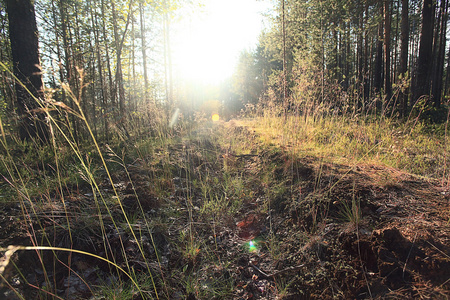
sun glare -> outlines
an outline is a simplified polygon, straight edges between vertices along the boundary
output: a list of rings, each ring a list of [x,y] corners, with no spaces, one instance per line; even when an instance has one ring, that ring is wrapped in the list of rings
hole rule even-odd
[[[263,28],[261,13],[267,9],[267,5],[255,0],[203,0],[204,6],[195,12],[183,17],[175,33],[173,52],[174,58],[174,67],[177,71],[178,76],[186,80],[205,83],[219,83],[232,75],[241,51],[255,46],[258,37]]]
[[[213,114],[212,116],[212,120],[213,122],[217,122],[221,119],[220,118],[218,114]]]

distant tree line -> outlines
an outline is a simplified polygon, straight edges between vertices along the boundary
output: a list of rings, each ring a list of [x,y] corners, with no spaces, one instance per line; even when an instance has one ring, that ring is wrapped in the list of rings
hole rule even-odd
[[[172,21],[183,7],[196,10],[192,0],[0,0],[0,114],[4,127],[18,128],[18,135],[23,139],[37,136],[43,140],[47,140],[46,113],[60,107],[62,112],[54,117],[67,125],[63,127],[77,141],[86,136],[87,129],[75,112],[83,111],[96,136],[109,140],[114,132],[128,133],[124,125],[147,129],[161,117],[160,112],[165,112],[165,120],[173,109],[178,87],[173,82],[170,36]],[[262,33],[255,51],[243,53],[232,82],[220,92],[227,98],[239,98],[242,103],[257,104],[261,107],[271,106],[283,112],[312,112],[323,106],[331,113],[374,113],[405,118],[413,113],[435,121],[445,118],[450,85],[450,52],[447,41],[448,1],[438,0],[368,0],[362,1],[340,0],[277,0],[273,11],[266,14],[273,25]]]
[[[268,14],[272,21],[272,26],[261,34],[258,46],[254,52],[242,54],[240,64],[234,79],[234,89],[243,102],[264,105],[268,100],[277,102],[286,111],[305,108],[305,100],[310,107],[327,104],[332,109],[341,111],[371,112],[400,117],[407,117],[413,112],[437,121],[445,115],[450,85],[450,53],[447,42],[448,0],[368,0],[362,1],[340,0],[310,0],[279,0],[275,11]]]

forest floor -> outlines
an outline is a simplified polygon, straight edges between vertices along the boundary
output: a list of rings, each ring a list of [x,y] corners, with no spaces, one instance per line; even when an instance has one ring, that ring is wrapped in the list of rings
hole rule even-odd
[[[137,155],[120,160],[114,153],[109,155],[110,161],[127,168],[110,167],[116,195],[104,169],[98,168],[99,190],[93,192],[90,185],[66,186],[63,193],[64,199],[54,189],[41,198],[41,205],[9,203],[0,209],[0,246],[29,245],[33,239],[43,245],[77,249],[107,258],[131,273],[140,286],[140,291],[130,283],[129,279],[111,265],[97,258],[77,253],[55,251],[58,259],[49,251],[18,251],[4,273],[5,278],[0,295],[1,299],[49,299],[53,297],[65,299],[313,299],[448,299],[450,292],[450,191],[437,180],[414,175],[390,167],[364,162],[348,164],[292,151],[289,147],[263,141],[258,131],[240,120],[211,124],[191,131],[187,137],[182,135],[151,151],[141,145]],[[97,205],[100,192],[107,206]]]

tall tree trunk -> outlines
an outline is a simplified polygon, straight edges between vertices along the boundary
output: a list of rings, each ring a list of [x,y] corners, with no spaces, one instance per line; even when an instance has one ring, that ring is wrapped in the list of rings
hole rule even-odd
[[[337,53],[337,66],[339,71],[338,76],[338,80],[341,86],[343,85],[343,51],[344,53],[343,48],[342,29],[342,22],[340,22],[339,27],[337,31],[337,41],[338,49],[336,49]]]
[[[401,35],[400,64],[399,73],[405,81],[408,69],[408,57],[409,35],[409,5],[408,0],[402,0],[402,8],[401,31]],[[399,96],[400,98],[400,113],[402,117],[406,116],[408,108],[408,90],[407,88],[401,91]]]
[[[332,69],[332,75],[331,79],[335,80],[336,82],[340,82],[340,72],[338,71],[339,63],[339,59],[338,48],[339,42],[338,38],[337,27],[333,27],[331,31],[332,31],[332,37],[334,45],[333,46],[331,52],[332,63],[330,69]]]
[[[173,77],[173,71],[172,58],[171,41],[170,37],[171,27],[170,28],[171,23],[171,21],[170,23],[171,18],[169,14],[167,14],[166,25],[166,31],[167,39],[166,37],[167,45],[167,49],[168,53],[167,54],[168,62],[169,90],[169,106],[173,106],[174,102],[174,98]]]
[[[91,37],[90,39],[89,37],[90,57],[88,62],[88,66],[90,73],[90,80],[91,84],[89,86],[90,90],[90,94],[88,98],[89,99],[91,99],[92,103],[91,109],[90,109],[84,113],[89,114],[89,110],[91,111],[90,118],[92,121],[91,125],[94,127],[94,135],[95,139],[98,139],[98,134],[96,118],[97,119],[96,111],[97,113],[97,97],[96,93],[97,83],[96,77],[95,56],[95,45],[93,45]]]
[[[361,15],[359,18],[358,30],[357,53],[358,53],[357,57],[358,67],[357,72],[358,70],[358,77],[357,75],[358,80],[357,87],[359,92],[358,93],[357,105],[358,109],[363,108],[364,98],[364,31],[365,33],[364,24],[364,14],[363,5],[361,2],[358,6],[358,11]]]
[[[444,98],[448,95],[450,91],[449,92],[450,78],[450,50],[449,48],[447,55],[447,60],[446,75],[444,87]]]
[[[434,10],[435,10],[434,1],[432,0],[423,0],[422,19],[422,25],[420,39],[419,50],[419,54],[415,78],[415,84],[413,101],[415,102],[421,97],[425,95],[428,96],[430,95],[430,73],[432,61],[433,30]]]
[[[281,0],[282,4],[281,6],[282,10],[281,12],[282,16],[281,20],[282,38],[282,61],[283,67],[282,80],[283,98],[284,118],[286,121],[287,115],[288,105],[286,97],[287,90],[286,73],[287,72],[286,67],[286,31],[285,10],[285,0]]]
[[[350,57],[351,53],[350,32],[350,27],[348,24],[344,23],[343,28],[344,34],[343,49],[343,59],[342,57],[343,62],[344,78],[343,86],[344,90],[348,89],[350,85],[350,81],[349,80],[351,76],[350,73],[350,62],[351,58]]]
[[[53,50],[56,51],[57,59],[56,61],[58,65],[58,72],[59,78],[56,76],[52,76],[54,83],[54,87],[58,86],[57,82],[61,83],[64,82],[65,75],[64,74],[64,70],[63,63],[65,60],[63,57],[63,49],[61,49],[60,29],[58,26],[60,22],[58,20],[58,10],[56,5],[55,0],[51,0],[51,9],[52,13],[53,27],[55,38],[55,43],[56,49]],[[54,117],[60,122],[63,118],[68,119],[68,113],[69,112],[65,111],[65,117],[61,114],[56,114]],[[61,94],[61,98],[57,100],[66,103],[66,93],[64,89],[62,89]]]
[[[144,84],[144,104],[146,105],[149,99],[149,94],[148,96],[149,90],[148,69],[147,65],[146,44],[146,30],[145,26],[144,9],[142,2],[141,0],[139,3],[140,23],[141,45],[142,56],[143,62]]]
[[[443,71],[445,58],[446,40],[447,19],[448,19],[448,1],[441,1],[441,4],[439,12],[439,18],[440,24],[438,27],[439,30],[436,30],[435,40],[434,47],[435,49],[433,57],[435,58],[435,62],[433,63],[432,80],[432,89],[433,105],[436,107],[440,107],[443,81]]]
[[[113,79],[111,65],[111,61],[109,53],[110,52],[109,47],[106,29],[106,14],[105,1],[101,0],[101,6],[102,34],[103,42],[105,46],[105,55],[106,65],[108,73],[107,72],[108,77],[109,89],[110,102],[111,104],[108,111],[104,111],[106,112],[104,113],[109,115],[111,110],[113,109],[116,104],[116,91],[115,91]]]
[[[81,22],[79,16],[80,7],[78,2],[74,0],[74,22],[72,22],[74,25],[73,30],[75,38],[75,45],[81,45],[83,42],[83,37],[80,36],[81,29],[80,26]],[[86,94],[82,92],[83,87],[79,85],[80,81],[75,79],[75,82],[78,94],[80,105],[84,113],[87,122],[89,123],[90,119],[90,115],[88,109],[88,101],[86,98]],[[73,52],[74,54],[74,65],[78,70],[85,71],[80,69],[85,65],[85,56],[81,49],[76,46]],[[84,136],[82,131],[83,127],[80,127],[80,137]],[[84,71],[83,75],[88,75]],[[87,80],[84,77],[83,80]],[[79,76],[80,74],[76,75]]]
[[[117,14],[115,7],[114,0],[111,0],[111,6],[113,25],[114,38],[116,50],[116,62],[115,85],[115,92],[118,97],[119,109],[119,113],[122,117],[125,112],[124,104],[125,102],[124,98],[123,75],[122,71],[121,52],[121,48],[119,35],[118,31]]]
[[[166,25],[166,21],[167,15],[168,14],[164,13],[163,18],[163,37],[164,43],[163,41],[164,47],[164,77],[165,97],[165,106],[167,117],[168,120],[170,118],[169,113],[169,98],[168,77],[168,60],[167,56],[168,56],[167,36],[166,29],[167,31]]]
[[[324,99],[325,77],[325,51],[324,30],[324,17],[323,0],[319,0],[320,10],[320,23],[321,53],[321,97],[320,101],[322,102],[326,99]]]
[[[104,81],[103,72],[103,64],[101,55],[100,50],[99,27],[97,20],[97,16],[94,13],[93,6],[89,3],[91,19],[91,24],[93,29],[95,44],[95,52],[96,56],[98,73],[99,77],[100,85],[99,83],[100,89],[100,94],[102,109],[101,118],[103,122],[104,137],[107,141],[109,139],[108,122],[108,116],[107,112],[108,108],[107,103],[107,88]]]
[[[135,23],[135,19],[133,16],[131,23],[132,26],[131,31],[131,67],[130,65],[131,70],[129,73],[131,77],[131,86],[132,88],[130,96],[130,111],[135,112],[137,112],[137,91],[136,64],[136,48]]]
[[[67,9],[65,1],[58,0],[58,2],[60,13],[61,30],[63,42],[64,58],[64,64],[66,71],[65,77],[63,72],[61,72],[61,82],[67,81],[70,87],[73,91],[76,95],[75,89],[76,90],[75,86],[74,73],[73,54],[71,44],[69,22],[67,15]],[[70,119],[72,126],[73,131],[72,132],[74,138],[78,143],[78,119],[73,115],[75,114],[70,114]],[[67,101],[67,97],[66,93],[63,89],[63,100],[68,102],[72,110],[75,110],[73,101]]]
[[[0,41],[0,61],[4,62],[5,61],[12,61],[10,50],[10,46],[8,32],[8,24],[7,26],[8,20],[8,16],[1,13],[0,20],[0,34],[1,32]],[[0,79],[1,77],[2,84],[1,88],[5,98],[5,102],[7,103],[7,109],[10,111],[15,109],[15,95],[14,88],[11,88],[10,84],[11,80],[11,74],[6,70],[1,70]]]
[[[122,62],[122,51],[125,39],[129,25],[133,16],[133,9],[132,11],[133,0],[130,0],[129,4],[128,9],[127,17],[125,27],[121,37],[119,35],[119,30],[117,20],[118,20],[117,13],[116,8],[115,10],[114,0],[111,0],[111,5],[113,20],[113,27],[114,37],[116,49],[116,72],[115,76],[116,90],[118,92],[119,102],[119,110],[121,118],[123,118],[125,114],[125,92],[123,79]]]
[[[370,91],[369,70],[368,60],[369,54],[369,42],[368,33],[369,31],[366,25],[364,29],[364,56],[363,61],[364,59],[363,65],[364,87],[364,103],[363,101],[364,106],[366,105],[370,96]],[[365,25],[368,21],[368,9],[369,5],[368,1],[365,2],[364,17],[364,23]]]
[[[399,47],[397,46],[400,42],[401,45],[400,37],[399,37],[401,33],[399,29],[400,15],[400,0],[396,0],[396,9],[394,13],[394,6],[392,9],[392,17],[395,13],[396,16],[395,21],[395,28],[393,32],[394,33],[393,44],[394,58],[392,63],[391,61],[392,69],[392,76],[391,80],[392,84],[396,84],[398,79],[398,75],[399,69],[398,71],[399,53]]]
[[[19,131],[20,138],[24,140],[28,139],[37,138],[44,142],[48,141],[49,132],[46,124],[44,115],[35,110],[40,107],[38,101],[43,101],[44,96],[43,91],[43,83],[40,65],[38,41],[38,33],[35,16],[33,1],[29,0],[6,0],[6,9],[8,14],[11,49],[13,64],[13,71],[15,75],[20,82],[16,82],[15,86],[17,99],[17,112],[20,118]],[[33,96],[38,99],[36,101]]]
[[[383,81],[383,22],[380,21],[378,25],[377,36],[376,51],[375,58],[374,75],[373,73],[374,81],[374,91],[379,97],[381,92]],[[382,102],[377,100],[376,104],[376,108],[379,113],[382,109]],[[381,5],[380,8],[381,13],[383,14],[383,5]]]
[[[163,17],[164,45],[164,55],[165,79],[166,101],[165,105],[167,116],[170,116],[170,110],[173,103],[173,91],[172,68],[172,63],[170,39],[170,17],[168,12],[170,5],[170,0],[165,0],[164,5],[165,9]]]
[[[384,87],[387,99],[387,101],[390,101],[392,95],[391,74],[391,66],[390,59],[391,55],[390,51],[391,37],[391,19],[390,4],[390,0],[384,0],[384,17],[385,21],[384,40],[384,55],[385,59],[384,70]]]
[[[381,91],[382,84],[383,62],[383,23],[379,21],[378,28],[377,40],[376,49],[375,65],[374,74],[374,89],[376,93],[380,93]]]

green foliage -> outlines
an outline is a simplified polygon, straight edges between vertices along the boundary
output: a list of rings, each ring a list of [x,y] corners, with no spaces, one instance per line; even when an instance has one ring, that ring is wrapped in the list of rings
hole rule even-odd
[[[425,97],[419,99],[413,108],[410,114],[410,118],[415,118],[420,120],[426,123],[431,126],[434,124],[440,124],[445,123],[448,119],[448,106],[444,105],[436,107]]]
[[[350,163],[365,162],[382,163],[389,166],[402,169],[403,171],[419,175],[440,178],[447,173],[448,163],[446,156],[448,152],[448,146],[444,141],[449,138],[443,135],[443,129],[436,130],[435,125],[426,125],[425,123],[413,120],[406,124],[398,124],[389,119],[383,118],[382,120],[367,118],[357,115],[352,118],[346,115],[338,116],[327,116],[317,111],[310,116],[289,117],[284,126],[282,121],[269,112],[252,125],[264,141],[269,142],[282,143],[283,139],[277,138],[283,136],[295,141],[288,146],[293,147],[295,152],[324,157],[325,161],[336,160],[345,161]]]
[[[257,63],[253,54],[245,51],[241,53],[238,64],[236,70],[237,70],[233,77],[233,89],[234,93],[238,95],[242,103],[245,104],[249,103],[256,104],[259,100],[263,85],[262,78],[260,78],[260,70],[256,68],[258,68]]]
[[[354,194],[349,204],[347,201],[343,202],[339,212],[338,213],[344,222],[348,222],[354,226],[358,226],[361,221],[362,217],[361,209],[359,199],[354,198],[356,197]]]

